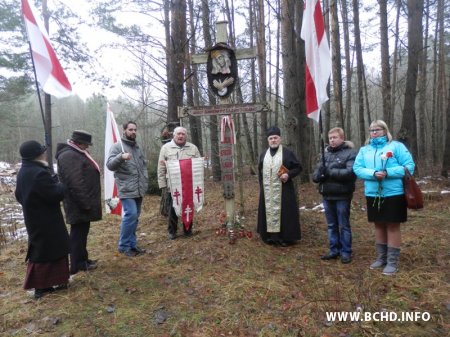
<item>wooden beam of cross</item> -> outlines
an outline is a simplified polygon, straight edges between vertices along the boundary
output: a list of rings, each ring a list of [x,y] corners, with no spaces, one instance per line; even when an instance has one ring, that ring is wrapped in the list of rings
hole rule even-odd
[[[216,43],[228,43],[227,32],[227,21],[221,21],[216,23],[217,36]],[[256,46],[249,48],[245,48],[239,49],[235,51],[236,59],[238,60],[255,58],[257,54]],[[201,53],[197,54],[191,54],[191,64],[206,64],[208,60],[209,53]]]
[[[250,59],[255,58],[257,54],[256,55],[257,51],[255,46],[250,48],[244,48],[236,50],[235,54],[237,60]],[[191,57],[191,63],[194,64],[206,64],[207,62],[209,53],[202,53],[198,54],[192,54]]]

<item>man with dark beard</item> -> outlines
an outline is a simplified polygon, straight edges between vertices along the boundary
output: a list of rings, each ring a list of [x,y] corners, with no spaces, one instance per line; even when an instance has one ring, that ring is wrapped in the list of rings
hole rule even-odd
[[[134,121],[129,121],[123,125],[123,136],[120,142],[115,143],[111,148],[107,160],[107,168],[114,172],[115,180],[117,185],[119,197],[122,203],[123,211],[123,216],[120,229],[120,235],[118,247],[119,253],[123,254],[129,257],[133,257],[146,252],[137,245],[136,231],[141,210],[142,201],[148,187],[148,173],[144,156],[142,151],[136,141],[137,125]]]
[[[259,174],[260,194],[258,213],[258,218],[257,231],[265,243],[283,246],[287,246],[293,244],[301,238],[299,219],[299,210],[295,188],[292,179],[298,175],[302,169],[294,153],[281,145],[281,132],[278,127],[274,126],[267,130],[267,136],[269,148],[260,155],[258,169]]]

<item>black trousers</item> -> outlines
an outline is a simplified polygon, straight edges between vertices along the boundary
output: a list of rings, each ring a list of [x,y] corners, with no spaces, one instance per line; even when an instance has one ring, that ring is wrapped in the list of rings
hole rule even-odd
[[[168,193],[168,198],[170,198],[170,206],[171,204],[170,210],[168,216],[168,232],[171,234],[176,234],[177,230],[178,218],[174,209],[172,206],[173,205],[173,201],[170,193]],[[191,221],[191,223],[188,230],[186,230],[184,224],[182,224],[184,234],[188,234],[192,233],[192,227],[193,223]]]
[[[90,227],[90,222],[83,222],[85,223],[71,224],[70,235],[70,273],[73,274],[77,273],[80,270],[86,270],[87,266],[88,257],[87,246],[87,239]]]

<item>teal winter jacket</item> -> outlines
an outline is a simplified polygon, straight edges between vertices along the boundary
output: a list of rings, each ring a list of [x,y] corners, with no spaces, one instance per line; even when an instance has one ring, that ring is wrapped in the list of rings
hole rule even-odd
[[[381,181],[381,197],[395,196],[404,194],[403,181],[405,167],[413,174],[415,166],[412,156],[406,147],[401,142],[395,141],[387,142],[387,137],[374,138],[370,140],[369,144],[361,148],[355,159],[353,170],[358,178],[364,180],[365,195],[371,197],[376,197],[379,189],[379,181],[374,177],[375,172],[385,170],[387,174],[386,178]],[[392,152],[392,157],[386,158],[388,152]]]

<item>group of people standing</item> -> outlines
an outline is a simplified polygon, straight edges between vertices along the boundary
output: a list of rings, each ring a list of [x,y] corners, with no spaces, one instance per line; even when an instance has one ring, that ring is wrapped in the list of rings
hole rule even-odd
[[[25,289],[35,289],[34,297],[39,298],[50,292],[62,289],[66,290],[70,274],[75,274],[80,271],[87,271],[97,268],[97,262],[89,258],[87,248],[87,239],[90,228],[90,222],[102,219],[100,168],[86,149],[92,144],[92,136],[87,132],[80,130],[75,130],[68,142],[58,144],[56,154],[58,169],[58,175],[53,175],[47,161],[46,146],[42,145],[36,141],[27,141],[22,144],[19,151],[22,159],[22,165],[17,177],[17,183],[15,193],[16,198],[22,206],[26,228],[28,233],[27,270],[24,286]],[[60,204],[63,200],[66,222],[71,226],[68,234]],[[70,269],[68,256],[70,256]]]
[[[17,177],[16,198],[22,206],[28,235],[27,270],[24,289],[35,289],[34,297],[39,298],[51,292],[66,288],[71,274],[97,269],[97,261],[90,258],[86,247],[91,222],[102,219],[100,172],[99,166],[89,153],[88,148],[92,143],[92,136],[84,130],[74,130],[68,142],[58,144],[56,154],[58,174],[53,176],[46,160],[46,147],[35,141],[26,141],[20,147],[22,165]],[[369,223],[374,221],[377,257],[370,269],[384,268],[383,274],[390,275],[396,273],[400,249],[400,223],[407,220],[406,202],[404,198],[402,180],[405,168],[412,172],[415,166],[410,153],[402,143],[393,141],[387,125],[379,119],[370,125],[368,140],[358,153],[351,142],[345,140],[342,128],[332,128],[328,134],[329,144],[313,172],[313,181],[318,183],[319,191],[322,195],[328,229],[329,251],[320,259],[329,260],[340,258],[342,263],[350,263],[352,259],[352,236],[350,222],[350,211],[356,177],[364,180]],[[301,238],[297,197],[293,179],[301,172],[302,168],[294,153],[282,145],[281,130],[275,126],[267,130],[268,149],[260,155],[258,166],[260,190],[257,230],[264,243],[285,247],[294,244]],[[138,246],[136,234],[143,198],[148,188],[148,175],[146,161],[142,150],[136,141],[137,127],[136,122],[128,121],[123,126],[122,140],[111,147],[106,163],[107,168],[114,173],[122,208],[118,252],[128,257],[134,257],[144,253],[145,249]],[[173,207],[169,188],[166,161],[201,157],[199,151],[194,144],[187,142],[187,130],[183,127],[176,127],[173,132],[173,139],[161,148],[158,163],[158,184],[166,201],[167,227],[169,240],[177,239],[178,218]],[[60,204],[63,200],[65,218],[70,227],[70,235],[67,230]],[[183,235],[192,236],[192,223],[188,229],[183,226]]]
[[[382,269],[383,275],[394,275],[398,270],[401,241],[400,223],[407,221],[407,206],[404,194],[403,180],[406,168],[409,172],[414,172],[415,165],[411,154],[403,143],[394,141],[386,123],[381,120],[376,120],[369,125],[369,137],[359,151],[355,150],[352,142],[345,140],[344,130],[338,127],[330,129],[328,133],[329,144],[319,159],[312,176],[313,181],[318,184],[318,191],[322,195],[328,234],[329,248],[327,253],[321,256],[322,260],[340,259],[343,264],[352,263],[352,234],[350,222],[351,203],[355,189],[356,178],[363,180],[367,206],[367,219],[375,225],[376,260],[370,265],[370,269]],[[260,197],[257,229],[264,243],[285,246],[295,243],[300,238],[300,231],[296,193],[291,180],[301,172],[301,166],[293,153],[281,145],[281,133],[279,128],[271,127],[267,133],[269,148],[260,156],[259,167]]]

